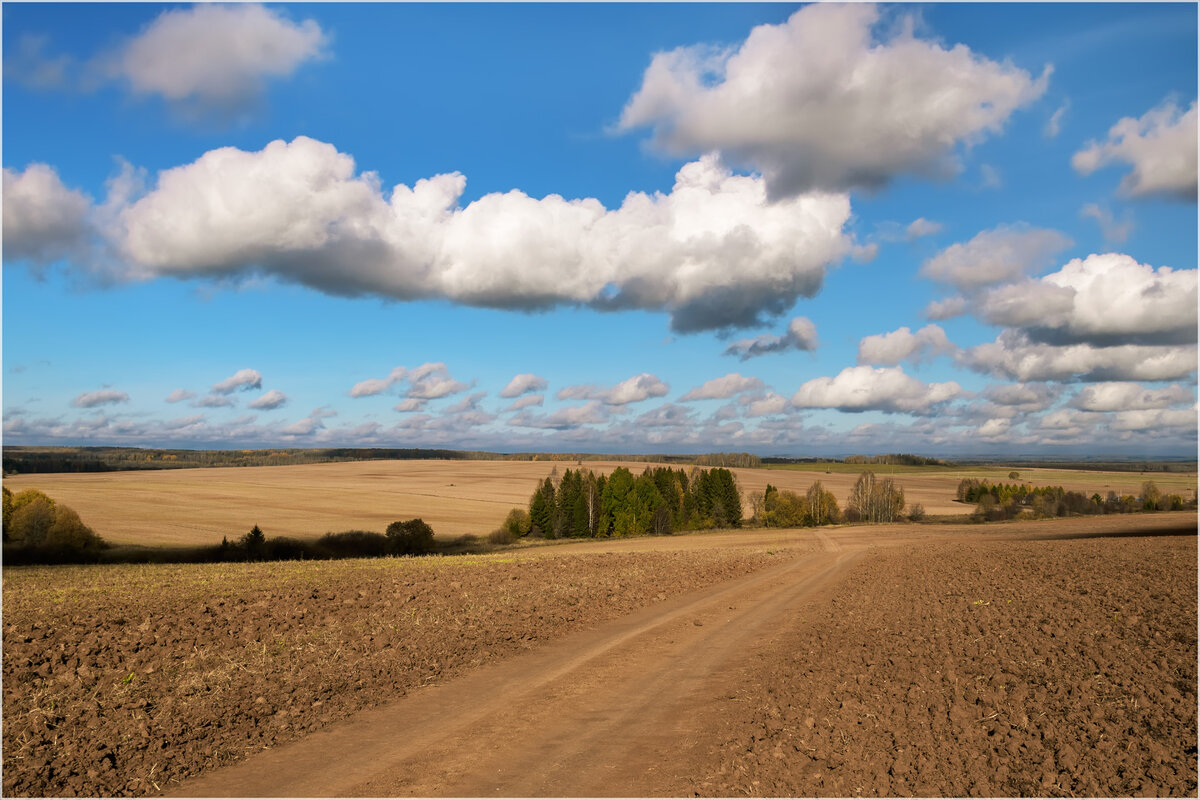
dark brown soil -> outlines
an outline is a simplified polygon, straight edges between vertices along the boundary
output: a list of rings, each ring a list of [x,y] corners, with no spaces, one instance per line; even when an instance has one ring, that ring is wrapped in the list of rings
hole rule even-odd
[[[293,564],[4,570],[4,795],[285,794],[591,796],[1197,795],[1197,544],[1195,514],[1138,517],[968,526],[886,526],[779,532],[771,545],[748,533],[743,547],[724,546],[725,535],[648,540],[527,551],[508,558],[456,558]]]
[[[5,569],[3,592],[3,795],[151,795],[185,778],[304,735],[359,711],[600,622],[629,614],[636,609],[786,560],[804,548],[775,552],[727,549],[673,553],[578,554],[565,557],[388,559],[347,562]]]
[[[910,544],[864,554],[828,599],[811,602],[792,629],[763,646],[729,681],[739,692],[716,703],[704,721],[714,735],[679,757],[709,767],[687,785],[663,786],[667,793],[774,796],[1197,796],[1197,544],[1195,536],[1057,541]]]

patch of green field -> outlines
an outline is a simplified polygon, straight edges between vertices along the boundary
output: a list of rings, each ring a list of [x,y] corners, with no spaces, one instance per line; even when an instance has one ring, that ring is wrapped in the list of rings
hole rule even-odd
[[[800,464],[764,465],[764,469],[837,474],[858,474],[869,469],[877,475],[921,475],[984,479],[990,482],[1027,483],[1034,485],[1086,485],[1092,491],[1103,493],[1107,484],[1123,485],[1151,481],[1161,490],[1168,493],[1189,494],[1197,489],[1197,474],[1149,471],[1143,473],[1128,471],[1102,471],[1040,467],[940,465],[920,466],[916,465],[848,464],[840,462],[816,462]],[[1009,478],[1011,472],[1018,472],[1018,478]]]

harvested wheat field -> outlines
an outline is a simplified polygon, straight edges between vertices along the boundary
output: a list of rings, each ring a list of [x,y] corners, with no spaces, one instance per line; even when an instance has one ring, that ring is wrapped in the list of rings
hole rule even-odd
[[[5,477],[4,484],[14,492],[34,487],[76,510],[85,522],[109,543],[147,545],[210,545],[241,536],[257,523],[267,535],[311,539],[331,531],[355,529],[383,531],[391,521],[421,516],[441,537],[487,534],[499,526],[511,507],[526,507],[540,479],[576,466],[564,461],[375,461],[288,466],[221,468],[98,473],[34,474]],[[1004,473],[965,470],[895,474],[894,479],[904,488],[909,506],[920,502],[929,514],[963,514],[972,508],[954,501],[956,488],[962,477],[984,475],[1004,481]],[[744,496],[768,485],[803,492],[819,479],[843,504],[857,477],[857,472],[827,473],[820,470],[784,469],[733,469]],[[1135,473],[1085,473],[1040,469],[1023,473],[1023,478],[1036,485],[1052,484],[1086,492],[1138,494],[1146,476]],[[1197,484],[1195,474],[1150,475],[1162,489],[1190,497]],[[620,465],[640,474],[645,462],[586,462],[583,467],[607,474]],[[887,474],[887,467],[876,467],[880,475]]]
[[[4,579],[4,795],[175,794],[220,796],[925,795],[1196,795],[1197,538],[1194,512],[971,525],[867,526],[570,543],[488,556],[315,563],[9,569]]]

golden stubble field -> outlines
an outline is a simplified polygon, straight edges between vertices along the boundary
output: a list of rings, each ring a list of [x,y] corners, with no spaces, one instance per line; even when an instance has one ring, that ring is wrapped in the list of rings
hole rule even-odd
[[[511,507],[525,507],[538,482],[552,473],[578,466],[569,462],[404,460],[261,467],[218,468],[79,474],[34,474],[6,477],[3,484],[14,492],[34,487],[76,510],[97,533],[113,544],[170,545],[216,544],[225,536],[235,540],[257,523],[268,536],[314,538],[327,532],[360,529],[381,532],[392,521],[420,516],[442,537],[487,533],[498,527]],[[1138,494],[1143,480],[1153,479],[1162,490],[1190,496],[1196,485],[1196,474],[1093,473],[1047,469],[1021,470],[1021,480],[1037,485],[1060,485],[1073,490]],[[928,514],[963,514],[970,508],[953,501],[959,480],[967,475],[1005,481],[1007,469],[966,469],[949,472],[899,473],[892,476],[904,488],[908,504],[921,503]],[[843,503],[856,479],[856,473],[830,473],[817,469],[734,469],[743,497],[767,485],[802,492],[818,479]],[[645,462],[585,462],[584,467],[605,474],[622,465],[637,474],[647,466]],[[876,474],[888,475],[889,467],[876,467]]]

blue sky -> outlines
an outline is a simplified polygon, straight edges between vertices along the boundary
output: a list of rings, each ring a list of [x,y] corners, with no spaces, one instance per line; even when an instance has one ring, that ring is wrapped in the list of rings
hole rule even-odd
[[[176,6],[4,4],[4,118],[3,414],[5,443],[179,447],[364,446],[619,452],[749,451],[765,455],[835,455],[852,453],[1189,455],[1196,452],[1197,294],[1196,137],[1197,13],[1195,4],[931,4],[927,5],[649,4]]]

